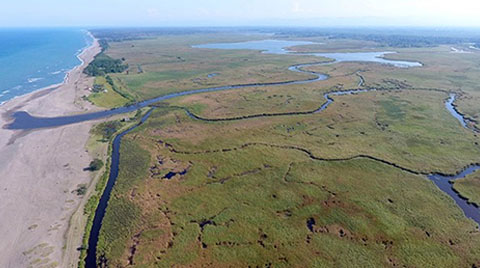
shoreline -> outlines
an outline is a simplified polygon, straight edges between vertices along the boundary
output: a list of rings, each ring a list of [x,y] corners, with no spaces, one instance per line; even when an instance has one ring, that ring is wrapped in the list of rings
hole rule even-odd
[[[40,92],[52,90],[61,86],[67,83],[69,78],[70,73],[74,71],[79,68],[84,68],[85,61],[82,57],[83,54],[88,52],[88,49],[92,47],[96,43],[98,43],[98,39],[93,36],[89,30],[85,30],[87,36],[91,38],[91,43],[87,42],[85,46],[80,49],[73,55],[81,62],[75,66],[67,71],[64,76],[63,81],[40,88],[36,89],[30,92],[20,95],[14,97],[10,99],[0,102],[0,108],[5,105],[6,105],[10,102],[15,100],[19,98],[26,97],[26,96],[38,94]]]
[[[72,225],[81,225],[82,221],[71,224],[70,220],[83,206],[86,196],[77,196],[74,192],[78,185],[94,183],[94,174],[82,170],[93,159],[85,147],[90,136],[90,130],[95,122],[86,122],[78,125],[32,131],[14,131],[0,128],[0,218],[9,219],[0,225],[0,263],[0,267],[26,267],[41,263],[46,266],[69,267],[65,264],[77,253],[75,246],[72,250],[66,245],[78,243],[77,239],[68,236]],[[0,127],[11,121],[10,114],[20,109],[40,115],[51,116],[74,114],[98,110],[98,108],[81,99],[93,82],[93,78],[83,75],[83,70],[101,50],[98,39],[95,38],[76,55],[80,63],[67,72],[62,83],[54,84],[11,99],[0,105]],[[67,252],[67,248],[76,252]]]

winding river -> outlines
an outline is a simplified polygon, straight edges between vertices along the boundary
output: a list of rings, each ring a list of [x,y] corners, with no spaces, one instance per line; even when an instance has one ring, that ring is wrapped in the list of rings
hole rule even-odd
[[[55,127],[104,118],[115,115],[131,112],[158,102],[182,96],[210,92],[255,87],[304,84],[328,79],[328,75],[304,70],[303,68],[316,65],[348,61],[376,62],[383,64],[389,64],[401,68],[415,67],[422,66],[420,62],[397,61],[385,59],[384,55],[393,52],[367,52],[363,53],[302,53],[302,55],[331,58],[333,61],[290,66],[289,70],[310,75],[313,78],[292,81],[265,83],[242,84],[208,88],[204,88],[169,94],[127,106],[109,110],[84,114],[49,118],[33,116],[23,111],[15,112],[12,116],[14,121],[4,127],[14,130],[30,130]],[[87,268],[97,267],[97,246],[98,238],[110,195],[118,175],[120,154],[120,145],[122,137],[147,120],[151,113],[152,109],[146,113],[138,124],[119,134],[113,141],[110,172],[107,184],[95,213],[93,225],[89,236],[86,264]],[[480,165],[472,165],[456,175],[448,176],[437,174],[433,174],[426,176],[431,180],[443,191],[452,197],[457,204],[463,211],[465,215],[480,224],[480,210],[459,196],[452,188],[450,181],[461,178],[480,169]],[[261,50],[265,53],[292,55],[299,53],[285,50],[285,47],[301,45],[314,44],[314,42],[265,40],[260,41],[237,43],[198,45],[197,48],[238,49],[252,49]],[[331,96],[336,96],[360,93],[374,90],[376,89],[360,89],[362,88],[345,91],[336,91],[327,93],[323,96],[327,101],[316,110],[308,113],[317,113],[323,111],[334,101]],[[446,107],[454,117],[458,119],[462,127],[468,127],[467,120],[454,108],[455,94],[451,94],[446,103]]]
[[[478,206],[470,202],[458,193],[453,187],[453,183],[455,180],[464,178],[480,169],[480,164],[474,164],[467,167],[459,173],[453,175],[437,174],[431,174],[427,176],[430,180],[434,182],[442,191],[449,195],[462,210],[467,217],[473,220],[480,225],[480,210]],[[461,114],[457,110],[454,104],[456,96],[455,94],[451,93],[448,99],[446,100],[445,105],[447,109],[459,122],[464,128],[471,130],[475,132],[479,132],[474,127],[469,127],[468,120]]]
[[[158,102],[178,97],[202,93],[245,88],[284,85],[291,85],[311,83],[328,79],[328,75],[303,70],[300,68],[311,66],[317,64],[301,64],[299,65],[291,66],[289,70],[312,75],[315,77],[309,79],[279,82],[263,83],[241,84],[191,90],[169,94],[140,102],[132,105],[108,110],[90,113],[67,116],[53,117],[39,117],[33,116],[26,112],[22,111],[15,112],[12,116],[13,122],[7,125],[6,128],[14,130],[30,130],[55,127],[93,120],[109,117],[115,115],[131,112],[148,106]]]
[[[208,88],[202,88],[169,94],[140,102],[132,105],[98,112],[49,118],[45,117],[35,117],[26,112],[22,111],[15,112],[12,116],[14,121],[6,126],[8,129],[27,130],[55,127],[87,121],[99,119],[119,114],[131,112],[161,101],[183,96],[201,93],[255,87],[304,84],[328,79],[328,75],[304,70],[301,68],[317,65],[321,65],[332,64],[336,62],[354,61],[359,62],[374,62],[384,64],[389,64],[401,68],[423,66],[418,62],[390,60],[383,58],[384,55],[393,52],[357,52],[355,53],[303,53],[300,55],[307,55],[317,57],[323,57],[318,61],[325,57],[333,59],[329,62],[324,62],[294,65],[288,68],[291,71],[308,74],[315,77],[309,79],[279,82],[242,84]],[[250,49],[263,50],[263,53],[291,55],[299,55],[295,52],[287,51],[284,47],[312,44],[316,44],[311,42],[299,41],[264,40],[259,41],[236,43],[199,45],[193,47],[200,48],[241,49]],[[342,91],[328,93],[331,94],[347,94]],[[325,105],[324,109],[332,102],[329,99],[329,103]]]

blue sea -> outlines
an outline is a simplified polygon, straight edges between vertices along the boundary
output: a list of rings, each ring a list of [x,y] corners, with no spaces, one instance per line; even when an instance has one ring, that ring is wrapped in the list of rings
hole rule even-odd
[[[17,96],[23,95],[51,85],[61,83],[64,79],[68,71],[81,63],[77,56],[86,46],[90,45],[93,41],[86,31],[79,29],[63,29],[0,29],[0,104]]]

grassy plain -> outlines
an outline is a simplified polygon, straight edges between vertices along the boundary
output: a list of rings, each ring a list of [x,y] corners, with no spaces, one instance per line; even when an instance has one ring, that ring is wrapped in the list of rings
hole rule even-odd
[[[444,102],[450,90],[462,93],[458,108],[475,119],[477,111],[469,101],[475,98],[474,82],[443,76],[462,65],[472,64],[465,77],[474,81],[474,60],[444,52],[445,48],[403,50],[392,57],[420,60],[426,65],[422,68],[404,69],[369,63],[343,63],[308,68],[329,74],[331,79],[304,85],[249,88],[187,96],[159,104],[146,123],[123,138],[121,151],[120,174],[110,200],[100,237],[99,255],[105,255],[111,267],[230,266],[255,266],[374,267],[385,266],[428,267],[471,267],[480,264],[480,234],[475,223],[466,218],[452,200],[418,172],[454,173],[472,163],[480,162],[480,148],[476,134],[462,127],[445,109]],[[251,51],[222,51],[193,49],[189,45],[210,42],[245,40],[246,36],[210,36],[188,35],[111,43],[107,54],[114,58],[124,58],[130,67],[127,73],[111,75],[137,100],[199,87],[291,80],[307,77],[287,70],[291,64],[325,60],[311,57],[266,55]],[[324,111],[314,114],[275,116],[219,122],[206,122],[189,117],[183,109],[205,118],[229,118],[267,113],[297,112],[314,110],[324,103],[324,92],[359,87],[360,74],[365,80],[363,87],[378,87],[379,91],[334,97],[334,102]],[[362,49],[357,41],[345,42],[344,49]],[[460,65],[449,64],[456,56]],[[177,174],[168,180],[165,175],[171,172]],[[210,73],[221,73],[211,78],[206,77]],[[474,188],[466,184],[465,192]]]
[[[240,36],[204,35],[192,35],[190,36],[163,36],[158,38],[139,41],[131,41],[111,43],[107,54],[114,58],[125,58],[130,67],[127,73],[111,75],[124,81],[127,87],[136,94],[138,101],[170,93],[192,89],[237,84],[246,84],[256,82],[275,82],[309,78],[308,75],[288,71],[288,67],[296,63],[305,63],[313,61],[309,56],[289,56],[261,54],[256,51],[247,50],[237,51],[221,51],[209,49],[197,49],[190,46],[207,42],[238,41],[249,40],[245,37]],[[208,74],[217,73],[218,75],[209,78]],[[319,58],[314,61],[323,61],[323,58]]]
[[[478,63],[480,59],[480,53],[452,53],[450,47],[445,46],[434,48],[395,49],[401,53],[395,54],[388,54],[386,58],[393,59],[410,60],[422,62],[424,66],[420,68],[415,68],[401,69],[386,65],[368,64],[352,64],[348,70],[355,70],[360,67],[363,71],[362,74],[366,80],[366,85],[371,87],[388,86],[394,87],[400,82],[418,88],[427,88],[440,89],[459,93],[459,97],[456,103],[460,112],[466,115],[475,121],[479,121],[480,115],[480,106],[476,105],[480,102],[480,79],[478,75],[480,71],[480,66]],[[309,68],[316,71],[328,70],[330,66],[317,66]]]
[[[119,176],[120,203],[110,207],[107,214],[112,214],[111,224],[126,218],[132,220],[127,231],[118,235],[118,226],[105,226],[104,233],[115,238],[106,254],[112,265],[125,265],[132,263],[139,266],[204,265],[224,266],[228,265],[333,266],[347,267],[353,263],[363,267],[397,265],[433,267],[467,266],[479,260],[475,253],[480,238],[474,224],[465,218],[453,202],[424,177],[408,173],[381,163],[366,159],[357,159],[346,161],[315,161],[302,151],[269,146],[257,132],[249,130],[263,124],[230,123],[239,134],[226,133],[226,127],[194,121],[180,112],[155,112],[145,126],[127,137],[121,162],[126,171],[138,166],[149,167],[139,172],[144,176]],[[177,171],[188,169],[186,175],[167,180],[157,175],[163,171]],[[267,132],[274,133],[271,121],[262,125]],[[148,149],[151,159],[139,158],[137,151],[145,153]],[[283,140],[277,140],[272,134],[270,143],[284,146]],[[316,223],[309,230],[307,223],[312,217]],[[314,148],[307,143],[302,145],[309,149]],[[130,148],[132,142],[138,144],[136,148]],[[135,162],[131,161],[130,154],[136,158]],[[111,202],[117,203],[117,194]],[[249,142],[257,145],[245,146]]]
[[[105,108],[112,108],[122,106],[128,103],[130,101],[117,92],[113,90],[112,86],[106,81],[105,77],[99,76],[95,78],[94,85],[104,88],[104,91],[93,93],[88,96],[88,100],[97,106]]]

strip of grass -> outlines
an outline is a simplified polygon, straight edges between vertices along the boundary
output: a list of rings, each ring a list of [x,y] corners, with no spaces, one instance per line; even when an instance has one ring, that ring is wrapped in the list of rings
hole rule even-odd
[[[97,248],[97,256],[105,256],[109,260],[109,265],[115,266],[115,260],[124,253],[126,241],[133,235],[133,230],[137,226],[140,215],[140,208],[126,197],[126,192],[131,190],[132,186],[138,184],[144,179],[150,163],[150,154],[135,143],[126,138],[122,139],[120,154],[120,161],[119,174],[110,198],[100,233]]]
[[[90,235],[96,210],[100,199],[109,177],[110,168],[111,162],[109,157],[105,166],[105,170],[103,174],[100,179],[95,186],[95,192],[91,195],[86,204],[84,208],[84,214],[87,218],[87,222],[82,240],[82,244],[80,254],[78,265],[79,268],[85,268],[85,260],[87,253],[88,246],[88,242]],[[111,154],[111,145],[109,145],[108,150],[108,154]]]
[[[453,188],[460,193],[460,195],[466,198],[471,202],[477,205],[478,206],[480,206],[480,172],[476,171],[478,172],[473,173],[462,179],[455,180],[453,184]]]
[[[140,215],[140,209],[128,199],[124,197],[115,197],[110,200],[107,212],[105,216],[98,242],[97,249],[97,256],[104,256],[109,260],[114,260],[124,254],[126,242],[133,235],[134,228],[138,227],[138,223]],[[114,261],[108,261],[110,265],[117,263]]]
[[[91,130],[91,140],[96,140],[96,142],[106,142],[108,145],[106,154],[109,156],[106,160],[105,167],[104,165],[105,170],[97,183],[96,183],[94,192],[89,198],[84,208],[84,214],[87,219],[85,229],[82,240],[82,243],[78,265],[79,268],[84,268],[90,234],[92,227],[95,214],[100,199],[106,186],[109,177],[111,164],[112,143],[115,136],[135,124],[137,124],[142,115],[142,110],[138,110],[131,118],[131,123],[129,124],[116,120],[114,121],[104,122],[97,125]],[[89,143],[88,147],[92,147],[92,143]],[[109,128],[109,126],[116,126],[113,128]],[[105,131],[106,127],[110,130]]]

